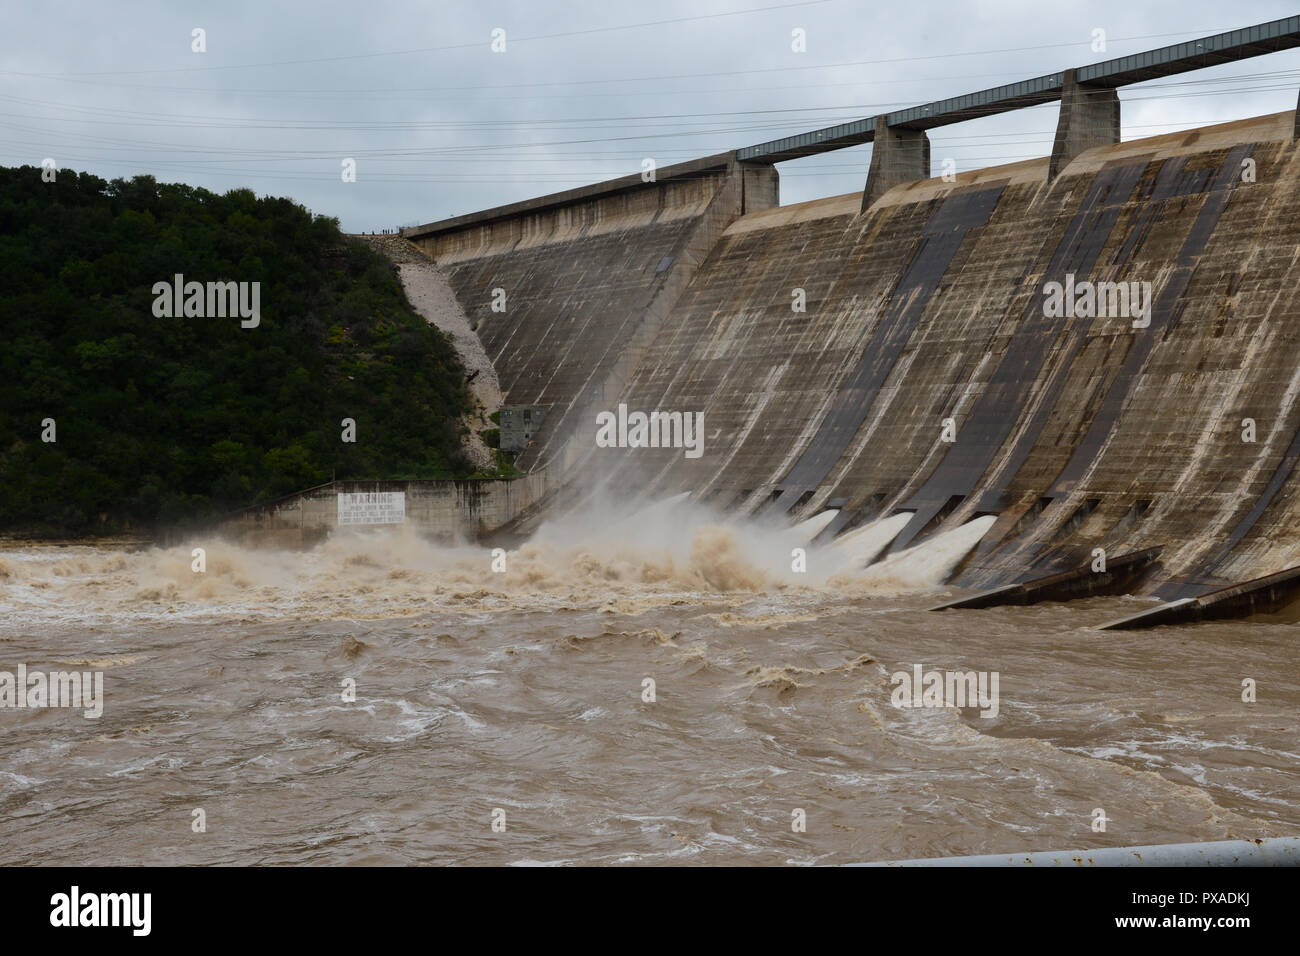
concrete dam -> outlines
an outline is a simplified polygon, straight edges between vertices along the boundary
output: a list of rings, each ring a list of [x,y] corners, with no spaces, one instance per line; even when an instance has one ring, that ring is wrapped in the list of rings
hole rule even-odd
[[[1122,586],[1130,592],[1181,600],[1267,576],[1268,609],[1289,600],[1288,571],[1300,563],[1300,406],[1300,312],[1292,293],[1300,281],[1300,159],[1293,111],[1121,143],[1119,86],[1300,44],[1300,18],[1292,18],[659,170],[653,180],[638,175],[406,230],[404,234],[440,268],[495,367],[520,469],[546,477],[546,490],[512,521],[520,529],[597,491],[650,500],[685,493],[720,510],[791,523],[834,509],[821,541],[885,517],[908,514],[890,548],[895,552],[986,515],[994,520],[949,583],[991,589],[1084,567],[1098,555],[1151,557]],[[931,178],[927,128],[1052,100],[1062,103],[1054,151],[1041,159]],[[780,207],[776,162],[868,140],[875,143],[864,192]],[[703,413],[702,454],[689,456],[679,447],[599,447],[597,415],[625,410]]]

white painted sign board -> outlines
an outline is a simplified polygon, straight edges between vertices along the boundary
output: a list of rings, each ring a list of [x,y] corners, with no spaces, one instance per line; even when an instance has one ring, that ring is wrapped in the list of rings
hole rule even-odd
[[[376,492],[374,493],[338,493],[337,498],[337,518],[339,526],[350,525],[405,524],[405,492]]]

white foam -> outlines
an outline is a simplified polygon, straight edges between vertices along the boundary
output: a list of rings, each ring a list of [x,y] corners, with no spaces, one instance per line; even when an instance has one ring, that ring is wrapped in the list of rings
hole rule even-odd
[[[799,523],[791,530],[791,534],[804,542],[811,542],[839,513],[839,509],[829,509]]]
[[[912,513],[904,512],[868,524],[836,539],[831,545],[830,552],[846,570],[863,568],[874,560],[904,528],[912,517]]]
[[[860,577],[865,581],[896,584],[912,589],[931,587],[943,584],[961,559],[975,546],[996,520],[996,516],[986,515],[974,519],[955,529],[935,536],[918,545],[891,556],[865,570]]]

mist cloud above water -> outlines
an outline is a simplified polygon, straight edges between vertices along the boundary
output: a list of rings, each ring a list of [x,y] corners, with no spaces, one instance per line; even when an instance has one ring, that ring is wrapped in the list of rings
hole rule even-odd
[[[431,611],[498,612],[531,607],[641,605],[649,607],[712,601],[721,596],[779,595],[796,591],[830,596],[903,594],[938,589],[994,520],[982,517],[870,566],[907,521],[903,514],[861,528],[833,544],[812,541],[836,512],[829,510],[792,528],[719,513],[677,497],[635,509],[597,502],[543,525],[534,537],[512,550],[437,544],[410,530],[337,533],[311,550],[291,554],[210,540],[130,551],[106,547],[7,547],[0,551],[0,580],[17,622],[50,623],[206,620],[211,618],[274,619],[390,618]],[[192,547],[205,548],[205,571],[193,571]]]

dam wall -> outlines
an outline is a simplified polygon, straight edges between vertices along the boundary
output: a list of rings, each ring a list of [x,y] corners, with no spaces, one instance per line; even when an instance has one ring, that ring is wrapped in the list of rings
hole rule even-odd
[[[833,510],[820,542],[886,516],[907,515],[891,554],[986,515],[994,521],[950,578],[954,584],[991,589],[1148,554],[1136,590],[1170,599],[1203,594],[1300,566],[1300,408],[1300,318],[1291,291],[1300,285],[1300,167],[1294,111],[1122,143],[1119,88],[1300,46],[1300,17],[1290,17],[775,140],[661,170],[653,181],[634,176],[404,231],[443,269],[498,373],[507,406],[530,414],[518,463],[547,489],[513,517],[510,530],[527,531],[547,514],[596,494],[651,499],[685,493],[730,513],[790,524]],[[931,179],[927,130],[1052,101],[1062,104],[1052,152],[1041,159]],[[779,207],[776,163],[868,142],[874,147],[861,193]],[[625,426],[634,418],[659,412],[648,443]],[[695,444],[665,424],[702,420]],[[614,448],[599,423],[617,408],[620,424]]]
[[[1300,344],[1289,290],[1299,282],[1300,222],[1292,112],[1087,150],[1052,173],[1049,158],[894,186],[863,210],[860,193],[780,208],[771,177],[745,188],[751,169],[716,157],[660,179],[447,224],[411,237],[442,266],[495,364],[508,405],[545,406],[546,418],[519,463],[576,496],[599,486],[620,494],[657,496],[684,492],[734,512],[790,521],[840,508],[826,536],[902,510],[913,513],[894,550],[984,514],[998,520],[956,574],[957,585],[989,587],[1076,567],[1100,549],[1113,556],[1161,546],[1161,561],[1142,588],[1172,597],[1272,573],[1300,562],[1294,463],[1300,455]],[[621,404],[632,410],[704,413],[703,455],[689,458],[681,448],[597,448],[596,413]],[[1132,306],[1148,314],[1049,314],[1045,289],[1051,284],[1138,283]],[[506,311],[492,312],[493,288],[506,289]]]
[[[1299,165],[1290,113],[1087,150],[1050,179],[1047,159],[894,187],[860,215],[858,194],[748,214],[729,227],[662,328],[659,342],[620,398],[630,408],[704,411],[706,452],[694,461],[673,449],[600,449],[612,485],[654,495],[687,491],[743,512],[804,518],[828,506],[842,509],[831,532],[898,511],[914,512],[894,549],[987,513],[999,517],[954,582],[987,587],[1075,567],[1099,548],[1113,555],[1164,545],[1160,568],[1146,586],[1170,597],[1300,564],[1298,485],[1292,471],[1300,446],[1298,311],[1290,292],[1300,281]],[[1052,282],[1149,282],[1152,300],[1148,317],[1047,315],[1045,285]],[[802,289],[806,312],[794,308]]]
[[[638,175],[404,231],[404,235],[440,266],[495,366],[505,405],[539,410],[542,422],[516,460],[520,468],[567,471],[576,462],[565,449],[577,422],[585,422],[614,400],[659,334],[659,327],[727,225],[746,212],[777,204],[777,173],[771,165],[745,166],[724,154],[655,170],[652,179]],[[587,448],[575,449],[579,460]]]

